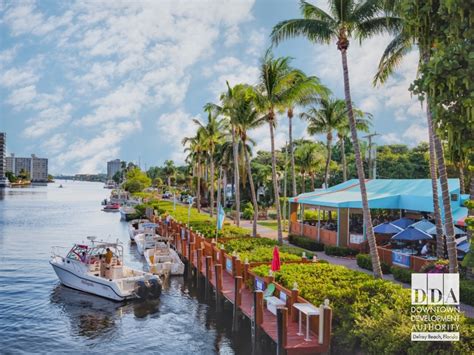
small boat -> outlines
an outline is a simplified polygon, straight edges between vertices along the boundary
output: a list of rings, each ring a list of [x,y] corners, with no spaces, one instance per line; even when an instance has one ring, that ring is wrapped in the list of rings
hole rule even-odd
[[[144,255],[144,251],[147,249],[151,249],[155,247],[156,242],[162,239],[160,235],[156,234],[155,229],[148,229],[141,233],[135,235],[135,242],[137,246],[137,251],[138,251],[140,255]]]
[[[125,267],[123,261],[123,247],[119,242],[113,243],[100,241],[96,242],[94,237],[88,237],[89,244],[75,244],[64,257],[58,254],[59,247],[53,248],[52,256],[50,262],[61,283],[65,286],[116,301],[138,298],[146,299],[159,297],[162,289],[162,283],[159,277],[150,273]],[[113,255],[110,263],[106,264],[104,256],[109,248]]]
[[[63,188],[63,185],[61,183],[58,188]]]
[[[172,249],[166,241],[156,241],[154,249],[147,249],[143,252],[147,263],[149,267],[149,271],[154,274],[163,275],[169,274],[172,275],[183,275],[185,266],[176,251]]]
[[[127,221],[134,217],[135,216],[136,212],[135,208],[128,206],[123,206],[121,207],[120,208],[121,220]]]
[[[114,180],[108,180],[104,186],[104,188],[110,189],[114,189],[116,186],[116,184]]]
[[[109,212],[116,212],[120,211],[120,204],[116,203],[112,203],[114,204],[107,204],[102,210],[102,211]]]
[[[133,243],[134,242],[135,236],[138,234],[143,233],[148,229],[153,229],[157,227],[157,225],[153,223],[152,223],[147,219],[134,219],[128,223],[129,233],[130,239]]]

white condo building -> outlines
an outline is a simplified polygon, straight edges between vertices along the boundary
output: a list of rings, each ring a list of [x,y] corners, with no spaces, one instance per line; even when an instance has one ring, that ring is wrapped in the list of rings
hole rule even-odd
[[[113,178],[113,177],[117,172],[121,170],[121,163],[120,159],[114,159],[116,160],[108,161],[107,164],[107,177],[109,180]]]
[[[18,176],[22,170],[28,173],[32,182],[48,182],[48,158],[38,158],[33,154],[28,158],[20,157],[16,157],[12,153],[10,157],[6,157],[6,171],[11,172],[15,175]]]

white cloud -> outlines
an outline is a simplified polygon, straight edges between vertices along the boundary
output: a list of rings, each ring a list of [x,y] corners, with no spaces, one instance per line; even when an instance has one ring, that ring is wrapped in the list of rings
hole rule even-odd
[[[185,137],[190,137],[194,135],[196,131],[196,126],[192,120],[195,119],[200,119],[200,115],[193,116],[185,111],[181,108],[174,112],[163,114],[159,117],[156,123],[157,130],[160,138],[169,148],[171,152],[171,159],[178,163],[183,163],[185,158],[184,147],[181,140]]]
[[[55,154],[59,152],[65,147],[67,143],[66,138],[66,134],[62,133],[58,133],[52,136],[43,143],[43,148],[47,150],[48,153]]]
[[[27,127],[24,129],[23,134],[25,137],[32,138],[37,138],[44,135],[50,131],[64,124],[70,120],[71,116],[72,105],[66,104],[62,106],[55,106],[49,107],[41,111],[37,117],[30,118],[27,122]]]
[[[261,29],[251,31],[246,44],[247,45],[246,49],[246,53],[250,55],[256,56],[260,56],[262,55],[266,39],[268,36],[268,31],[263,28],[259,28]]]
[[[398,144],[402,143],[402,141],[399,134],[393,133],[393,132],[391,133],[383,134],[381,137],[381,139],[384,143],[389,144]]]
[[[416,145],[421,142],[427,142],[428,140],[428,128],[425,126],[415,123],[413,123],[408,127],[402,135],[404,143],[409,145],[412,146]]]
[[[12,88],[24,85],[28,85],[36,83],[39,79],[39,75],[35,73],[35,71],[31,68],[12,68],[3,72],[0,76],[0,85],[8,88]]]

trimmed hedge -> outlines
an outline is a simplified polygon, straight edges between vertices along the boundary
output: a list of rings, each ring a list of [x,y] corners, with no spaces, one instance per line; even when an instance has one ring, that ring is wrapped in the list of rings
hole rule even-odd
[[[460,298],[461,302],[469,305],[474,306],[474,281],[470,280],[460,280]]]
[[[405,283],[411,284],[411,274],[415,272],[409,269],[406,269],[394,266],[391,266],[391,271],[395,280]]]
[[[412,323],[411,318],[411,301],[410,290],[386,280],[374,279],[372,276],[337,265],[318,263],[307,264],[283,264],[280,271],[275,273],[275,281],[287,288],[292,288],[295,282],[299,285],[300,295],[314,305],[319,306],[327,297],[333,310],[333,323],[332,352],[344,354],[354,353],[367,354],[464,354],[471,353],[473,337],[472,327],[464,316],[460,314],[459,329],[462,341],[454,342],[411,342]],[[252,269],[252,271],[261,276],[267,276],[269,268],[266,264]]]
[[[354,256],[358,254],[359,252],[358,250],[352,249],[351,248],[334,246],[325,245],[324,247],[324,251],[326,255],[335,256],[347,257],[348,256]]]
[[[371,258],[369,254],[358,254],[356,257],[357,265],[362,268],[368,270],[373,271],[372,262]],[[385,274],[390,274],[391,270],[390,265],[382,261],[381,260],[381,265],[382,273]]]
[[[299,236],[290,234],[288,238],[290,243],[308,250],[315,251],[324,251],[324,244],[318,242],[302,236]]]

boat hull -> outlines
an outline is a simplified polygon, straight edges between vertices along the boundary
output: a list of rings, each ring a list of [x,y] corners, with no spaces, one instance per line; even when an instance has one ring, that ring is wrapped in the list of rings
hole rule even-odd
[[[120,293],[115,290],[113,286],[93,279],[84,275],[80,276],[69,270],[53,262],[50,262],[61,283],[64,285],[74,289],[93,294],[102,297],[116,301],[123,301],[127,299],[133,297],[128,297],[120,295]]]

